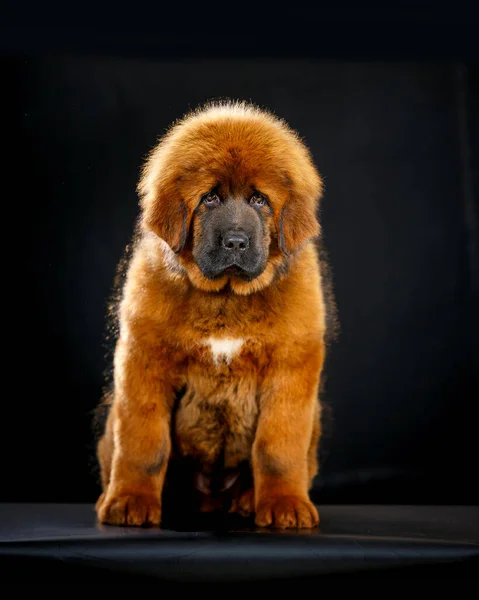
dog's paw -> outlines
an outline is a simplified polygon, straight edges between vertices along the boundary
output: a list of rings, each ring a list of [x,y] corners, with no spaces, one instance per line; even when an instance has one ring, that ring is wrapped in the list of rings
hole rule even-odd
[[[277,496],[261,499],[258,504],[256,511],[255,522],[258,527],[290,528],[311,528],[316,527],[319,523],[319,516],[316,507],[306,498],[288,495],[290,496]]]
[[[236,513],[242,516],[247,517],[254,513],[254,488],[249,488],[237,496],[233,498],[231,506],[229,510],[230,513]]]
[[[112,525],[131,526],[146,526],[159,525],[161,518],[161,505],[156,497],[144,495],[123,495],[114,497],[105,497],[102,502],[97,503],[97,509],[98,519],[103,523]]]

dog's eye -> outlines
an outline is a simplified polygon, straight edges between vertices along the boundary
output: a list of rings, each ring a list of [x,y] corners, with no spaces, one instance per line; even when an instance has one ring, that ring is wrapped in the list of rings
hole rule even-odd
[[[218,206],[221,202],[221,201],[220,197],[215,193],[211,192],[207,194],[202,199],[204,204],[211,207]]]
[[[262,195],[258,193],[255,193],[250,199],[250,204],[253,206],[260,207],[266,204],[266,198]]]

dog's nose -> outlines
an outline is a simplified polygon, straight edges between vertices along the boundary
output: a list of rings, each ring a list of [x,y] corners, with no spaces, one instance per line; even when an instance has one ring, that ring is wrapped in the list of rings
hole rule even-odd
[[[223,247],[228,250],[233,251],[245,251],[249,246],[249,241],[248,237],[244,232],[238,231],[230,230],[223,235],[222,242]]]

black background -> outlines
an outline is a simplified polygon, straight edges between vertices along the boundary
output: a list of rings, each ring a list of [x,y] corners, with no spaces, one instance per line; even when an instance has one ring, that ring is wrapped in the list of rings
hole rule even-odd
[[[327,384],[328,424],[323,447],[323,469],[315,490],[315,499],[326,502],[477,503],[479,352],[478,308],[479,76],[476,41],[477,24],[471,16],[435,11],[388,13],[367,12],[292,14],[289,29],[250,29],[235,33],[211,25],[202,30],[192,14],[185,29],[167,26],[180,20],[146,18],[105,25],[88,18],[72,21],[59,15],[9,13],[1,33],[4,132],[3,145],[3,336],[2,469],[0,501],[94,502],[98,493],[92,458],[91,412],[100,398],[103,383],[105,310],[117,264],[130,237],[138,211],[135,187],[142,159],[168,125],[198,103],[221,97],[243,98],[274,110],[305,137],[327,186],[320,216],[333,270],[342,334],[329,355]]]

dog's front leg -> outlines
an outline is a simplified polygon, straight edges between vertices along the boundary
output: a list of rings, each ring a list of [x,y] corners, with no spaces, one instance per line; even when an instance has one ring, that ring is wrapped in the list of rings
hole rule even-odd
[[[172,407],[174,399],[174,388],[171,381],[171,365],[167,364],[166,353],[154,347],[149,347],[143,343],[135,343],[130,339],[128,343],[119,340],[115,355],[115,387],[112,411],[112,424],[113,450],[109,483],[97,505],[97,512],[100,522],[117,525],[159,525],[161,518],[161,499],[164,481],[171,449],[170,428]]]
[[[280,364],[270,369],[263,382],[260,404],[260,413],[253,451],[253,466],[255,497],[255,520],[257,525],[262,527],[295,528],[308,528],[316,526],[320,521],[317,510],[310,500],[308,493],[309,484],[308,453],[312,439],[315,405],[318,401],[318,387],[323,355],[321,348],[315,348],[301,364],[297,361]]]

